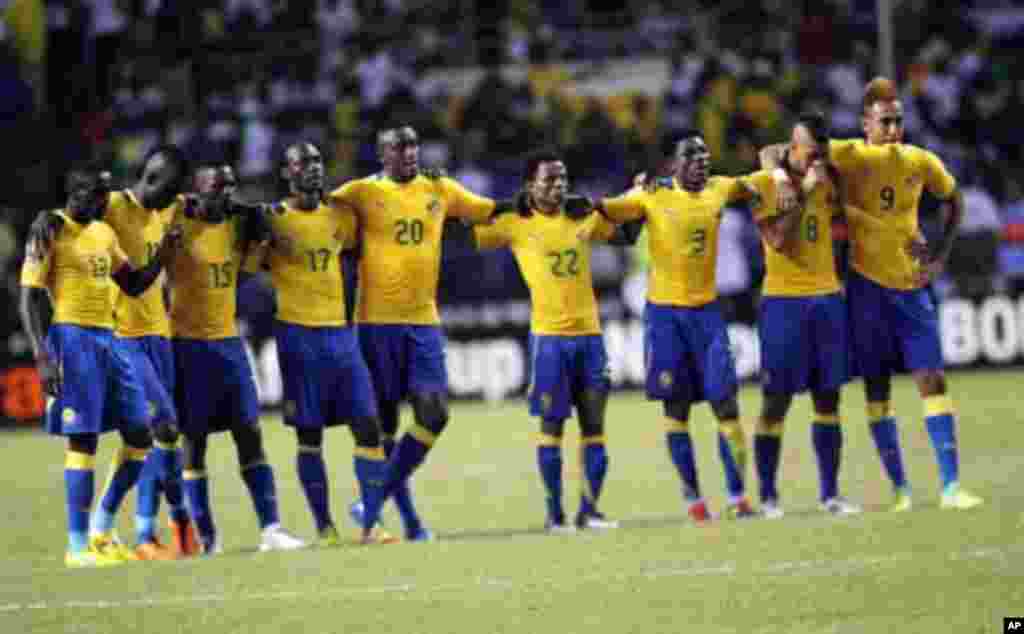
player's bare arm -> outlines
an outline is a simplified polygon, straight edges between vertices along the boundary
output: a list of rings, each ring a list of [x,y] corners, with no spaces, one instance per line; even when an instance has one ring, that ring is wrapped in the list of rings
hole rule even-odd
[[[147,290],[157,279],[170,259],[174,251],[180,244],[182,236],[180,227],[175,226],[166,233],[159,246],[153,259],[142,268],[135,268],[126,263],[110,276],[125,294],[134,297],[139,296]]]
[[[964,205],[961,191],[957,186],[950,196],[940,203],[940,212],[944,220],[941,235],[936,246],[932,248],[927,243],[922,236],[918,236],[908,244],[908,253],[923,264],[918,272],[917,282],[922,286],[931,282],[941,273],[952,250],[956,235],[964,215]]]

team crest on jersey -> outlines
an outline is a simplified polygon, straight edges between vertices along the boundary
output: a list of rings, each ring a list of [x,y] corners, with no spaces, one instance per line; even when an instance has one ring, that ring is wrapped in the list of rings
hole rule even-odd
[[[666,370],[660,373],[659,378],[659,382],[662,387],[667,388],[672,386],[674,380],[671,372]]]
[[[77,415],[73,409],[69,407],[65,407],[62,411],[61,417],[64,424],[71,424],[75,422]]]
[[[433,197],[427,205],[426,210],[429,214],[435,215],[439,213],[441,209],[441,204],[439,198]]]

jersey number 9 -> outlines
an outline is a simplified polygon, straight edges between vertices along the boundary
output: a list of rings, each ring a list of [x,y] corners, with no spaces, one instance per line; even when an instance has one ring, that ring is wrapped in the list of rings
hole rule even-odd
[[[880,196],[882,203],[881,209],[884,211],[888,211],[894,209],[895,199],[895,189],[891,186],[884,186],[880,191]]]

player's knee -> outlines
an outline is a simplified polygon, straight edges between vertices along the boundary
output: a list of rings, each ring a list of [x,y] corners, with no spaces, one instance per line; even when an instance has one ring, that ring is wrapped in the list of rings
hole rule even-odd
[[[565,422],[563,419],[553,420],[542,419],[541,424],[541,434],[543,435],[561,439],[563,435]]]
[[[780,423],[784,420],[788,412],[792,399],[792,395],[781,393],[764,393],[763,398],[762,411],[761,420],[774,421]]]
[[[914,377],[919,389],[920,394],[925,397],[942,395],[946,393],[946,382],[944,377],[944,373],[940,370],[926,370],[915,373]]]
[[[734,397],[721,401],[712,404],[712,410],[718,420],[734,420],[739,418],[739,408],[737,399]]]
[[[838,390],[827,390],[829,391],[813,392],[812,396],[816,414],[823,415],[833,416],[837,414],[839,408],[840,394]]]
[[[383,403],[379,405],[379,411],[380,427],[383,434],[393,437],[397,435],[398,431],[400,416],[399,403]]]
[[[608,393],[600,390],[585,390],[577,402],[577,411],[581,434],[585,436],[590,435],[599,435],[603,433],[606,406]]]
[[[683,400],[672,400],[663,402],[663,411],[665,416],[676,421],[687,421],[690,407],[690,402]]]
[[[436,436],[441,434],[448,422],[449,414],[446,395],[438,393],[414,396],[412,400],[416,422]]]
[[[323,442],[323,429],[297,429],[296,432],[298,444],[303,447],[318,448],[322,446]]]
[[[121,436],[123,441],[126,446],[136,449],[149,449],[152,445],[152,438],[149,430],[143,427],[138,427],[121,430]]]
[[[68,436],[68,447],[70,451],[81,454],[91,455],[95,455],[97,451],[99,439],[98,434],[73,434]]]
[[[375,448],[381,446],[381,435],[379,422],[374,418],[356,418],[350,424],[350,430],[354,439],[356,446],[367,448]]]
[[[891,383],[889,376],[865,378],[864,383],[866,399],[870,403],[880,403],[890,401]]]
[[[152,426],[152,434],[155,441],[164,444],[174,444],[179,440],[180,433],[176,424],[174,421],[159,421]]]
[[[262,437],[259,428],[255,426],[245,425],[239,425],[231,429],[234,441],[235,441],[239,464],[244,466],[254,464],[265,460],[262,442]]]

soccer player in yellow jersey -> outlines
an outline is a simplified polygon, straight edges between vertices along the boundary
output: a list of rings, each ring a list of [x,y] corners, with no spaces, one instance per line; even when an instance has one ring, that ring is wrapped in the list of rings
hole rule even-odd
[[[151,416],[140,379],[113,339],[113,283],[131,297],[144,293],[158,277],[174,234],[167,235],[158,245],[150,262],[138,270],[132,267],[112,228],[100,219],[108,203],[109,176],[91,167],[72,169],[67,180],[68,197],[65,209],[57,212],[62,220],[48,249],[33,239],[21,275],[21,316],[47,391],[54,398],[47,408],[46,427],[49,433],[66,436],[68,444],[64,475],[69,526],[69,547],[64,561],[70,567],[111,565],[124,561],[124,554],[88,539],[88,518],[94,495],[94,460],[100,434],[118,429],[125,445],[117,452],[121,462],[131,466],[118,471],[119,485],[108,509],[114,513],[139,475],[152,441],[148,429]],[[52,302],[53,324],[47,329],[45,318]]]
[[[314,518],[321,545],[337,545],[340,539],[329,510],[328,483],[322,451],[324,428],[347,423],[355,440],[354,465],[365,510],[362,526],[364,544],[381,539],[372,532],[380,512],[388,468],[381,442],[378,412],[369,372],[361,354],[353,327],[346,322],[341,252],[356,245],[357,219],[350,209],[331,200],[323,201],[324,167],[320,151],[310,143],[298,143],[287,148],[283,175],[289,183],[290,195],[269,214],[270,246],[264,259],[277,299],[275,335],[282,378],[284,383],[285,423],[295,428],[298,439],[297,472]]]
[[[943,487],[940,504],[944,508],[966,509],[982,504],[982,499],[961,488],[953,404],[944,376],[937,312],[926,286],[942,269],[963,215],[963,201],[955,180],[935,154],[903,142],[903,108],[893,81],[878,77],[866,86],[862,119],[866,140],[832,141],[829,157],[839,174],[844,203],[863,212],[849,217],[852,262],[847,291],[855,366],[864,380],[873,437],[896,492],[895,510],[911,509],[910,489],[904,474],[896,424],[890,405],[891,374],[910,371],[924,401],[926,426],[935,451]],[[939,243],[930,249],[919,232],[917,205],[924,188],[941,200],[944,224]]]
[[[645,321],[646,390],[648,398],[663,401],[669,452],[681,476],[689,514],[696,521],[707,521],[711,516],[700,493],[695,458],[688,425],[690,405],[707,400],[719,422],[719,448],[726,474],[730,515],[742,517],[754,515],[745,494],[746,441],[739,420],[739,409],[736,396],[738,383],[725,324],[716,300],[716,262],[719,226],[724,205],[745,201],[757,206],[757,194],[739,179],[710,176],[710,155],[701,134],[690,130],[680,137],[674,149],[674,177],[598,202],[598,211],[614,222],[646,219],[651,262]]]
[[[421,463],[448,422],[447,383],[443,334],[441,329],[436,300],[441,252],[442,229],[446,218],[459,218],[473,222],[487,221],[497,209],[495,201],[472,194],[451,178],[422,174],[419,167],[419,137],[411,127],[382,130],[378,135],[378,153],[384,168],[381,173],[347,183],[329,196],[329,203],[350,210],[358,219],[362,243],[358,276],[359,291],[356,317],[361,348],[373,381],[384,434],[385,451],[391,456],[393,483],[389,483],[387,493],[394,496],[409,540],[425,540],[431,537],[415,510],[406,480]],[[401,401],[410,400],[416,421],[399,443],[395,444]],[[358,501],[351,510],[354,517],[360,516]]]
[[[184,487],[205,555],[217,554],[222,550],[211,512],[205,457],[209,433],[230,431],[237,450],[240,471],[256,510],[261,530],[260,550],[294,550],[305,544],[281,528],[273,470],[266,460],[259,425],[259,403],[251,366],[236,327],[236,291],[245,255],[262,239],[261,214],[239,215],[232,198],[237,183],[231,166],[205,166],[196,171],[194,182],[196,195],[174,221],[182,230],[182,244],[168,263],[168,274],[172,282],[171,318],[176,385],[176,403],[186,444]]]
[[[505,215],[488,225],[476,225],[473,236],[479,249],[511,247],[532,296],[530,414],[541,418],[537,458],[542,481],[547,493],[546,530],[555,533],[573,532],[575,528],[606,529],[618,527],[597,509],[608,465],[604,434],[606,404],[610,387],[607,362],[591,274],[590,246],[593,241],[610,241],[619,236],[620,229],[597,214],[582,219],[572,218],[562,211],[568,196],[568,174],[561,156],[548,150],[532,155],[526,164],[525,185],[532,213],[526,218],[513,214]],[[562,443],[565,421],[575,407],[580,426],[582,487],[580,506],[573,525],[566,522],[562,501]]]
[[[786,212],[779,209],[776,183],[770,170],[762,170],[745,179],[759,193],[762,204],[753,214],[761,231],[766,269],[760,306],[759,329],[761,352],[763,404],[754,444],[760,484],[761,512],[767,518],[783,517],[776,484],[783,423],[794,395],[809,389],[816,410],[811,436],[819,467],[821,507],[836,515],[854,514],[861,510],[839,496],[838,477],[842,439],[839,415],[840,388],[849,380],[847,309],[835,268],[831,227],[833,218],[842,213],[838,192],[827,167],[829,143],[826,119],[819,113],[805,113],[798,120],[782,163],[792,182],[800,184],[799,208]]]
[[[116,292],[115,313],[117,344],[140,378],[153,414],[151,431],[155,447],[148,455],[138,480],[138,501],[136,515],[136,556],[145,559],[170,559],[195,552],[194,532],[182,500],[180,452],[178,448],[177,416],[172,401],[174,374],[168,318],[163,293],[165,285],[161,280],[137,298]],[[150,151],[143,160],[136,182],[130,188],[109,193],[104,220],[116,233],[120,244],[134,266],[142,267],[151,260],[168,227],[188,175],[186,162],[181,152],[173,146],[161,145]],[[127,478],[121,471],[133,471],[137,466],[117,455],[91,522],[93,539],[129,556],[114,532],[115,517],[112,512],[123,493],[122,484]],[[156,536],[156,520],[161,489],[170,503],[173,549],[164,547]],[[44,214],[34,226],[37,233],[49,232],[61,226],[62,218],[53,214]]]

